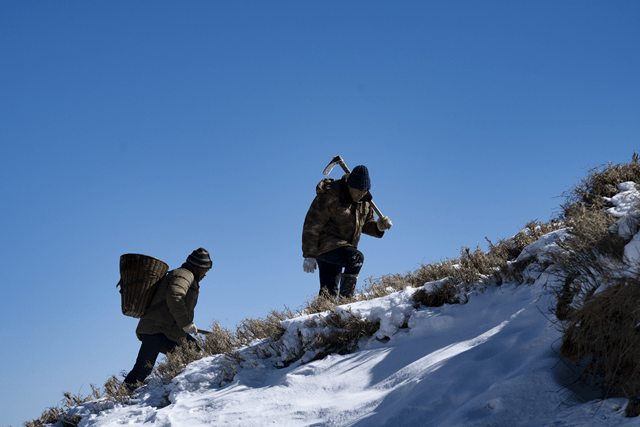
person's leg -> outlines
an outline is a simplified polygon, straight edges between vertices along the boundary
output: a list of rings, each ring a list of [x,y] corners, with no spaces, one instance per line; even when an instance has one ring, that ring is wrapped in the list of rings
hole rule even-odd
[[[341,276],[342,266],[328,263],[317,258],[318,267],[319,271],[320,287],[319,295],[322,296],[325,292],[335,298],[338,294],[339,281]]]
[[[318,256],[317,259],[320,270],[322,284],[322,274],[321,261],[325,266],[325,270],[329,271],[328,265],[334,267],[330,274],[334,274],[339,267],[340,272],[344,269],[344,273],[341,274],[340,286],[340,295],[344,297],[352,297],[354,293],[359,273],[363,265],[364,259],[364,255],[354,247],[342,247]],[[335,275],[335,281],[339,280],[340,275]],[[332,295],[336,296],[337,292],[334,291]],[[331,280],[327,276],[327,283]],[[337,284],[334,286],[337,288]]]
[[[173,349],[178,344],[170,340],[163,334],[157,334],[153,335],[140,335],[142,343],[134,367],[123,381],[123,385],[127,387],[129,393],[136,389],[136,384],[145,380],[152,371],[158,356],[161,352],[165,354]]]
[[[340,286],[340,296],[347,298],[353,297],[355,290],[359,274],[364,262],[364,255],[355,248],[350,247],[345,249],[347,261],[344,272],[342,275]]]
[[[346,247],[341,249],[344,250],[346,261],[344,265],[345,267],[344,273],[347,274],[353,275],[357,277],[363,265],[364,261],[364,255],[354,247]]]

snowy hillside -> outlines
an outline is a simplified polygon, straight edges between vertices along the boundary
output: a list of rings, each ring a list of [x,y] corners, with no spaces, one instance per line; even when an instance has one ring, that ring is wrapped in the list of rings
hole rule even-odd
[[[345,356],[331,355],[322,360],[276,369],[265,364],[243,369],[232,383],[219,388],[215,385],[218,357],[207,358],[194,363],[167,388],[150,387],[132,405],[120,405],[96,415],[86,414],[80,426],[148,425],[193,427],[203,425],[226,426],[481,426],[570,426],[639,425],[638,419],[623,418],[624,399],[581,401],[595,397],[577,385],[571,388],[577,374],[560,361],[553,348],[560,336],[546,318],[548,299],[538,286],[508,284],[472,297],[467,305],[451,305],[436,309],[413,309],[407,298],[414,290],[407,290],[375,301],[352,304],[353,312],[381,317],[383,325],[379,334],[392,337],[386,344],[372,338],[359,351]],[[288,321],[288,329],[299,330],[301,322]],[[171,404],[158,410],[166,392]]]
[[[320,360],[314,360],[315,353],[307,351],[299,361],[282,368],[282,360],[292,359],[286,354],[266,359],[251,358],[251,347],[243,348],[247,360],[233,380],[220,386],[220,370],[224,363],[223,356],[212,356],[193,363],[168,386],[151,385],[144,388],[136,399],[126,404],[108,403],[100,413],[91,408],[100,402],[87,403],[73,411],[83,417],[80,426],[146,425],[187,427],[204,426],[367,426],[597,426],[640,425],[640,418],[624,418],[625,399],[602,399],[601,391],[578,380],[579,371],[561,359],[557,352],[561,335],[549,313],[553,299],[543,285],[554,280],[547,267],[549,251],[557,250],[556,241],[565,235],[562,230],[546,235],[523,251],[522,257],[535,257],[536,261],[527,267],[527,277],[532,284],[506,283],[501,286],[481,286],[471,293],[467,304],[445,305],[438,308],[414,307],[411,295],[418,290],[412,287],[381,298],[338,307],[338,313],[380,321],[380,328],[373,337],[361,341],[356,352],[345,355],[330,355]],[[298,343],[315,328],[312,315],[283,321],[286,334],[281,339],[289,352],[305,352]],[[624,193],[613,202],[615,214],[624,221],[638,195],[633,186],[620,186]],[[630,253],[638,247],[634,238],[629,245]],[[438,287],[439,282],[425,283],[424,288]]]

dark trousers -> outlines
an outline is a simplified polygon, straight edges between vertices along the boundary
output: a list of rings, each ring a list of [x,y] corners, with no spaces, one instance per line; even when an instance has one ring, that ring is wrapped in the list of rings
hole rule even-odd
[[[364,261],[364,255],[354,247],[342,247],[317,256],[316,260],[318,264],[320,283],[320,295],[325,291],[334,297],[338,297],[338,288],[340,288],[340,295],[347,297],[351,297],[355,289],[355,284],[359,273]]]
[[[124,384],[128,387],[130,392],[135,389],[135,385],[138,381],[142,382],[151,374],[159,353],[167,354],[180,344],[169,339],[161,333],[152,335],[141,334],[140,337],[142,342],[135,365],[124,380]],[[189,336],[186,340],[196,342],[193,337]]]

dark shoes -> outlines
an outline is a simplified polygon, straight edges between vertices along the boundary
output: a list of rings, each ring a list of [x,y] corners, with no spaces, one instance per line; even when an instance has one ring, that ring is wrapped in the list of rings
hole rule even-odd
[[[638,397],[631,397],[628,402],[625,413],[626,417],[637,417],[640,413],[640,398]]]
[[[341,297],[349,298],[353,297],[358,279],[358,275],[342,274],[340,285],[340,290],[339,292]]]

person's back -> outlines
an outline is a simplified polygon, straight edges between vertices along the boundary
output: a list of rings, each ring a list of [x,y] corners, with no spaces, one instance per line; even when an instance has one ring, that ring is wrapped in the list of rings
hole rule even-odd
[[[148,309],[139,322],[136,331],[136,335],[145,334],[152,335],[161,332],[173,341],[179,342],[189,335],[181,329],[193,322],[195,308],[199,293],[199,282],[196,278],[195,268],[185,262],[180,268],[170,271],[161,281]]]

